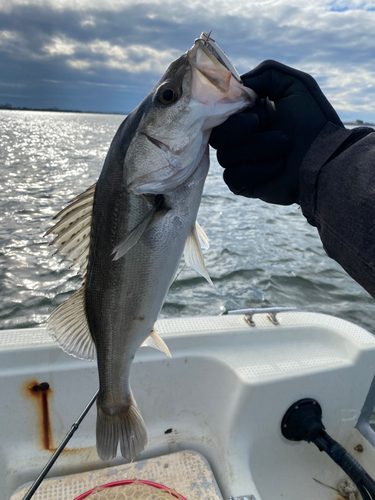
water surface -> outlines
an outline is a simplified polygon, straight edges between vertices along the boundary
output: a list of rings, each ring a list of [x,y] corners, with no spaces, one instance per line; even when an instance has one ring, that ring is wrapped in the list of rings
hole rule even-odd
[[[172,286],[162,311],[161,317],[207,315],[218,315],[222,306],[231,309],[248,307],[295,306],[302,310],[327,313],[349,320],[374,332],[375,301],[332,260],[326,256],[316,230],[307,223],[298,206],[279,207],[233,195],[222,181],[222,171],[213,154],[198,219],[210,240],[211,248],[205,252],[206,265],[214,284],[213,288],[192,270],[185,268]],[[73,114],[2,110],[0,114],[0,288],[0,329],[43,325],[50,312],[79,286],[79,278],[60,255],[51,256],[52,250],[43,234],[52,224],[52,217],[74,197],[96,181],[114,133],[124,117],[117,115]]]

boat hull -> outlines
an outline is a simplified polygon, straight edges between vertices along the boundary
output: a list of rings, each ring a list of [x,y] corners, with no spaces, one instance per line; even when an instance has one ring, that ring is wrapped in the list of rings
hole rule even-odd
[[[290,500],[330,498],[322,483],[333,486],[346,476],[329,458],[307,443],[291,443],[282,436],[280,425],[285,411],[297,400],[307,397],[316,399],[322,407],[324,424],[329,434],[343,445],[370,473],[375,470],[375,450],[355,428],[374,376],[375,358],[375,337],[361,328],[337,318],[314,313],[287,312],[278,314],[279,325],[271,323],[266,314],[255,315],[253,328],[245,322],[244,315],[160,320],[155,327],[168,345],[173,357],[169,359],[156,350],[145,348],[139,350],[132,366],[131,386],[149,432],[149,445],[141,455],[141,460],[190,449],[202,455],[211,466],[223,498],[253,495],[256,500],[285,497]],[[97,389],[98,380],[96,363],[85,362],[66,355],[47,337],[44,329],[2,331],[0,349],[0,396],[3,403],[0,419],[0,468],[1,500],[6,499],[21,485],[34,480]],[[121,457],[102,463],[96,454],[95,441],[96,412],[93,407],[51,471],[49,477],[63,476],[124,463]]]

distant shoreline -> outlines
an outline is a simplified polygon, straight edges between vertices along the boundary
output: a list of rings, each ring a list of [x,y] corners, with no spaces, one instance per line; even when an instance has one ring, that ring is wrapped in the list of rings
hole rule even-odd
[[[374,127],[375,125],[374,123],[364,122],[360,123],[359,124],[357,120],[356,122],[343,122],[344,125],[361,126],[369,126]]]
[[[126,115],[130,114],[125,112],[93,111],[71,110],[60,109],[56,107],[52,108],[38,108],[18,107],[14,107],[8,104],[0,104],[0,110],[21,111],[32,111],[55,112],[64,113],[97,114],[122,115],[126,116]],[[357,126],[366,126],[375,127],[375,123],[366,122],[362,122],[361,120],[357,120],[353,122],[343,122],[344,125]]]
[[[123,115],[127,115],[130,113],[120,112],[108,112],[92,111],[72,110],[68,110],[56,108],[57,107],[51,108],[38,108],[18,107],[14,107],[10,105],[5,104],[0,104],[0,110],[15,111],[32,111],[55,112],[64,113],[97,114],[104,114]]]

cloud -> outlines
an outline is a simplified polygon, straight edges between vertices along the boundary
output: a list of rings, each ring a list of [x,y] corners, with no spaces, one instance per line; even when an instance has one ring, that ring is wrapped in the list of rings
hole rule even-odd
[[[113,88],[119,88],[123,90],[129,89],[129,86],[127,85],[110,84],[106,83],[97,82],[79,81],[78,83],[85,85],[90,85],[90,86],[94,85],[95,86],[99,86]]]
[[[375,91],[372,82],[375,78],[375,1],[345,0],[254,0],[206,0],[202,6],[201,0],[184,1],[180,0],[149,0],[140,4],[130,0],[116,0],[104,2],[96,0],[0,0],[0,81],[4,90],[7,83],[27,84],[29,88],[28,98],[46,102],[50,106],[69,107],[104,110],[128,110],[137,106],[142,92],[147,93],[159,79],[171,61],[189,48],[201,31],[208,31],[213,27],[213,36],[233,61],[241,73],[248,71],[265,59],[272,58],[312,74],[341,114],[347,116],[358,111],[368,119],[372,116],[375,122]],[[89,82],[84,92],[82,81]]]
[[[375,7],[373,0],[368,1],[358,0],[334,0],[330,2],[330,6],[331,10],[339,11],[356,10],[373,10]]]
[[[94,40],[84,47],[80,47],[80,51],[87,52],[89,55],[88,67],[101,66],[123,70],[130,73],[162,73],[174,58],[178,57],[179,53],[175,50],[158,50],[148,46],[138,45],[128,45],[126,48],[116,44],[112,44],[108,41],[98,40]]]
[[[65,36],[55,36],[50,39],[49,42],[45,44],[41,49],[51,56],[64,55],[70,55],[74,54],[78,46],[77,42],[72,40],[68,40]]]

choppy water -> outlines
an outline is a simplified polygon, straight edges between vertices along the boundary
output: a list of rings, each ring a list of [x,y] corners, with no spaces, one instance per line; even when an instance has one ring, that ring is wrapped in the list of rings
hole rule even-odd
[[[214,283],[213,288],[193,271],[185,268],[171,288],[162,312],[162,317],[175,316],[219,314],[221,305],[229,308],[280,306],[295,306],[303,310],[323,312],[352,321],[374,332],[375,301],[334,262],[325,255],[315,228],[308,225],[297,206],[278,207],[232,195],[223,182],[221,169],[212,154],[212,164],[206,184],[198,219],[210,239],[211,247],[205,254],[207,267]],[[52,250],[43,234],[52,224],[52,217],[71,199],[96,181],[112,138],[123,117],[114,115],[76,114],[3,111],[0,116],[0,329],[35,326],[45,322],[49,313],[78,287],[79,279],[69,267],[69,263],[60,264],[61,256],[51,256]]]

